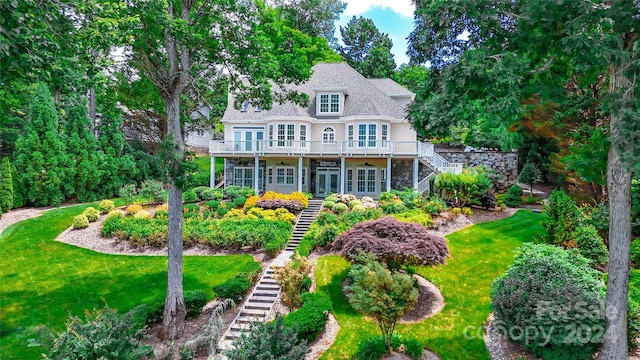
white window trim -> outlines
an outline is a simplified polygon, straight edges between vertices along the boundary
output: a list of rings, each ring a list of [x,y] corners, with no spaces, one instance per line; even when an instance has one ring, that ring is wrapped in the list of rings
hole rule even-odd
[[[295,167],[291,166],[278,166],[280,167],[276,167],[274,172],[275,176],[275,182],[273,182],[277,185],[295,185],[296,177]],[[279,182],[278,175],[279,177],[278,172],[279,170],[283,170],[284,175],[282,176],[284,177],[283,182]],[[288,182],[289,177],[287,174],[288,170],[292,170],[293,176],[290,178],[292,178],[292,182]]]
[[[316,97],[316,116],[329,115],[340,115],[343,113],[344,99],[344,94],[339,92],[319,92]],[[334,95],[338,95],[338,111],[331,111],[332,100],[331,100]],[[328,111],[321,111],[321,96],[327,96],[328,101],[327,106]]]
[[[328,126],[323,128],[322,135],[322,144],[335,144],[336,134],[335,128],[331,126]],[[328,138],[325,142],[325,134],[328,135],[332,135],[330,140]]]
[[[369,167],[357,167],[355,173],[355,192],[365,194],[363,193],[369,194],[376,193],[377,191],[378,169]],[[364,172],[364,191],[360,191],[358,182],[360,181],[358,172],[361,170],[365,171]],[[369,191],[369,185],[372,181],[374,185],[373,191]],[[373,179],[369,178],[369,171],[373,171]]]

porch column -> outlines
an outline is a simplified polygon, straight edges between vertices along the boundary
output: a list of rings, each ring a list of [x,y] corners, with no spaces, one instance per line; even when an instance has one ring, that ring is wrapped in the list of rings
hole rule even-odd
[[[216,184],[215,183],[215,156],[211,155],[210,156],[210,188],[214,188]]]
[[[418,185],[419,179],[418,181],[419,164],[419,160],[416,156],[416,158],[414,158],[413,171],[413,188],[417,190],[418,189]]]
[[[256,194],[259,194],[259,158],[257,155],[254,159],[254,190]]]
[[[298,159],[298,177],[297,190],[298,192],[302,192],[303,191],[302,186],[303,174],[303,158],[301,155]]]
[[[223,183],[222,187],[225,188],[226,188],[227,180],[227,158],[224,158],[224,162],[223,177]]]
[[[386,191],[390,191],[391,189],[391,157],[388,157],[387,160],[386,180],[386,185],[385,183],[386,189]]]
[[[340,162],[340,185],[339,192],[342,194],[346,193],[345,192],[345,179],[346,175],[345,166],[345,162],[346,162],[344,157],[341,157]]]

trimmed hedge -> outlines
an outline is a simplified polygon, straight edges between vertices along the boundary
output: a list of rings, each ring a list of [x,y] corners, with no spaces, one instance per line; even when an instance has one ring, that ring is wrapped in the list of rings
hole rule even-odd
[[[95,207],[89,207],[85,209],[82,214],[86,216],[89,222],[93,222],[97,220],[98,219],[100,215],[100,211],[99,210],[94,208]]]
[[[89,225],[89,221],[86,215],[82,214],[78,215],[73,218],[73,224],[72,222],[73,229],[83,229],[88,227]]]
[[[268,209],[275,210],[279,208],[283,208],[288,210],[290,212],[295,214],[300,213],[303,209],[303,205],[299,202],[295,200],[268,199],[266,200],[261,200],[256,203],[256,206],[266,210]]]
[[[328,312],[332,311],[332,303],[329,296],[324,293],[307,293],[302,294],[303,305],[297,310],[290,313],[283,318],[284,324],[295,329],[299,339],[309,342],[313,341],[324,328],[328,317]]]

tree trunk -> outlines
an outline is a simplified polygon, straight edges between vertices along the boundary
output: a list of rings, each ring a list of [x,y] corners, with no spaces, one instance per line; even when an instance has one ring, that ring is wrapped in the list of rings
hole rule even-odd
[[[168,273],[167,294],[163,317],[164,338],[170,340],[174,340],[180,337],[184,330],[186,312],[183,293],[183,281],[182,258],[183,250],[182,225],[183,221],[182,214],[182,191],[176,184],[176,180],[169,173],[169,193],[168,204],[169,208],[168,221]],[[184,143],[180,134],[179,107],[179,95],[173,94],[165,98],[167,109],[168,136],[172,137],[175,145],[174,152],[181,159],[184,154]],[[178,166],[178,164],[170,164],[170,166]]]
[[[622,161],[617,144],[616,138],[621,136],[621,120],[617,114],[611,114],[610,130],[611,147],[608,156],[607,181],[608,185],[610,214],[609,223],[609,268],[605,307],[606,311],[606,328],[603,346],[599,359],[614,360],[628,359],[627,326],[628,293],[630,266],[631,217],[630,206],[631,173]],[[610,71],[610,92],[616,92],[621,89],[626,89],[630,84],[621,67],[612,67]],[[631,96],[630,91],[625,91],[623,97]]]

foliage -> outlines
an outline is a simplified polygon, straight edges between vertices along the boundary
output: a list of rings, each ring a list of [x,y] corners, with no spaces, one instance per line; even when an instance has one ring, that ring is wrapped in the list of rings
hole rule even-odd
[[[11,165],[7,157],[3,157],[0,166],[0,212],[7,212],[14,207],[13,200],[14,196],[13,181],[12,176]]]
[[[138,212],[142,210],[143,210],[142,206],[138,204],[133,204],[126,207],[126,213],[129,215],[133,215]]]
[[[66,330],[56,334],[50,334],[52,342],[48,347],[46,359],[101,359],[116,358],[126,360],[137,360],[153,354],[152,346],[144,344],[144,330],[136,326],[130,312],[122,315],[117,314],[115,310],[107,306],[103,309],[87,312],[85,321],[76,316],[71,316],[66,324]]]
[[[210,356],[217,354],[219,341],[223,333],[225,325],[222,316],[223,312],[229,308],[235,308],[235,304],[232,299],[227,299],[220,302],[212,311],[209,321],[202,327],[200,331],[196,334],[184,344],[184,349],[191,349],[195,351],[202,349],[207,349],[209,357]]]
[[[305,340],[309,343],[315,340],[319,333],[323,332],[328,316],[328,312],[332,311],[332,304],[328,295],[324,293],[314,293],[306,292],[301,295],[302,301],[302,306],[298,309],[290,313],[283,317],[283,323],[287,326],[292,328],[297,332],[298,339]]]
[[[546,234],[540,235],[538,239],[548,244],[557,245],[566,248],[572,248],[576,247],[575,236],[575,232],[584,219],[584,216],[579,209],[574,201],[565,192],[558,190],[553,190],[549,197],[547,204],[545,206],[545,212],[548,218],[542,223],[546,230]]]
[[[141,219],[150,218],[150,213],[146,210],[141,210],[132,215],[134,219]]]
[[[89,222],[93,222],[97,220],[98,219],[100,215],[100,211],[97,209],[93,207],[89,207],[83,211],[82,215],[85,215]]]
[[[481,197],[489,191],[492,186],[491,182],[483,170],[476,168],[466,168],[459,174],[445,172],[438,174],[435,183],[441,194],[443,199],[457,207],[462,207],[467,204],[478,203]]]
[[[190,318],[194,318],[199,316],[202,312],[202,308],[207,304],[207,298],[205,293],[201,290],[188,290],[184,292],[184,299],[186,310],[186,316]]]
[[[199,201],[199,197],[198,196],[194,190],[188,190],[183,193],[183,202],[186,203],[194,203]]]
[[[375,261],[362,265],[354,265],[348,274],[353,280],[353,284],[344,288],[351,292],[348,300],[355,310],[363,313],[374,318],[380,329],[388,349],[392,349],[392,336],[397,322],[403,314],[413,308],[418,298],[418,289],[414,287],[414,280],[409,275],[401,273],[392,273],[381,264]]]
[[[150,203],[161,203],[166,201],[166,195],[163,186],[162,182],[155,180],[148,179],[144,181],[141,186],[140,191],[140,195],[144,197]]]
[[[120,197],[124,200],[126,204],[132,204],[137,194],[135,184],[127,184],[120,188],[120,189],[118,193],[119,197]]]
[[[335,44],[337,41],[334,34],[335,30],[334,22],[339,19],[340,15],[346,7],[346,3],[339,0],[302,0],[290,1],[278,0],[273,3],[281,10],[284,19],[291,27],[311,36],[324,38],[331,44]]]
[[[605,265],[608,261],[609,253],[603,240],[598,233],[595,227],[590,225],[586,226],[582,226],[576,229],[574,236],[578,251],[580,254],[591,261],[593,265]]]
[[[530,186],[530,195],[533,195],[533,186],[538,183],[542,182],[542,174],[538,167],[534,164],[529,162],[524,165],[524,166],[519,176],[518,181],[522,183],[529,184]]]
[[[283,297],[282,299],[286,306],[291,310],[299,308],[302,304],[302,295],[303,291],[308,291],[308,288],[304,290],[304,282],[311,270],[312,264],[307,258],[296,253],[284,266],[276,269],[276,275],[275,277],[278,284],[282,289],[283,293]]]
[[[494,281],[491,294],[494,313],[504,335],[531,350],[538,356],[550,359],[588,359],[604,339],[604,301],[603,284],[599,272],[589,267],[590,261],[575,252],[568,252],[561,248],[544,244],[525,244],[508,270]],[[525,337],[508,330],[517,327],[526,330],[528,326],[534,326],[538,331]],[[576,334],[577,329],[589,329],[586,333]],[[546,339],[543,334],[550,334]]]
[[[636,239],[632,241],[631,248],[631,261],[633,261],[636,265],[636,267],[640,267],[640,239]]]
[[[437,196],[432,196],[424,205],[424,210],[428,213],[434,216],[438,215],[443,211],[447,209],[447,207],[445,203],[441,198]]]
[[[340,203],[336,203],[333,207],[332,211],[333,210],[336,214],[342,214],[348,211],[349,209],[350,208],[346,205],[348,204]]]
[[[400,221],[405,222],[409,222],[419,224],[427,228],[433,224],[433,221],[430,215],[426,213],[419,209],[413,209],[413,210],[392,214],[391,216]]]
[[[40,83],[36,86],[34,96],[29,105],[28,118],[25,128],[16,141],[16,149],[14,155],[14,164],[17,169],[19,188],[13,190],[24,194],[27,203],[37,206],[58,205],[65,199],[63,188],[69,168],[68,158],[65,154],[65,149],[58,132],[59,122],[53,97],[45,84]]]
[[[115,209],[115,205],[113,201],[112,200],[104,199],[105,200],[100,201],[98,205],[98,208],[101,213],[108,213],[114,210]]]
[[[463,215],[468,217],[473,215],[473,212],[471,208],[469,207],[464,207],[461,212],[462,214]]]
[[[266,209],[275,210],[279,208],[285,208],[290,212],[295,214],[300,213],[303,209],[303,207],[298,201],[292,200],[268,199],[264,199],[266,200],[261,200],[257,202],[256,206],[261,207],[259,208]]]
[[[276,193],[272,191],[268,191],[260,198],[263,200],[272,200],[277,199],[295,201],[299,202],[303,208],[308,208],[308,202],[309,198],[305,193],[299,192],[293,192],[290,194],[286,194]]]
[[[83,229],[88,227],[89,225],[89,221],[87,217],[83,214],[79,215],[78,215],[73,218],[73,223],[72,225],[74,229]]]
[[[391,78],[394,72],[396,66],[391,49],[393,44],[388,35],[380,32],[371,19],[361,17],[357,18],[354,15],[351,20],[347,23],[346,27],[340,27],[340,32],[342,37],[342,41],[345,45],[340,47],[339,51],[349,65],[356,69],[364,76],[368,78]]]
[[[518,206],[522,203],[522,199],[521,197],[523,193],[523,191],[521,187],[516,184],[513,184],[509,189],[504,199],[504,203],[509,206],[513,207],[517,207]]]
[[[246,201],[246,198],[243,196],[238,196],[240,197],[236,197],[233,201],[234,205],[238,208],[242,208],[244,205]]]
[[[384,355],[388,354],[389,349],[388,349],[382,336],[372,336],[362,340],[359,345],[356,356],[358,360],[376,360],[381,359]],[[423,348],[419,341],[410,337],[405,337],[394,333],[392,336],[392,347],[394,351],[403,353],[409,356],[413,359],[418,360],[422,358]]]
[[[251,286],[251,282],[244,278],[238,277],[234,277],[229,279],[222,283],[212,288],[218,298],[223,299],[231,299],[235,300],[239,298],[244,296]]]
[[[342,234],[333,242],[332,250],[337,251],[343,256],[353,259],[361,252],[372,254],[379,261],[386,263],[389,267],[397,268],[403,265],[429,265],[444,264],[449,255],[449,251],[446,240],[439,236],[430,234],[424,226],[418,224],[403,222],[391,217],[384,217],[379,219],[358,223],[351,229]]]
[[[233,348],[222,352],[230,360],[236,360],[257,359],[267,357],[274,360],[303,360],[307,350],[306,345],[306,341],[298,339],[296,331],[284,325],[281,316],[277,315],[275,321],[269,323],[255,322],[251,323],[249,331],[242,333],[240,337],[233,341]]]

